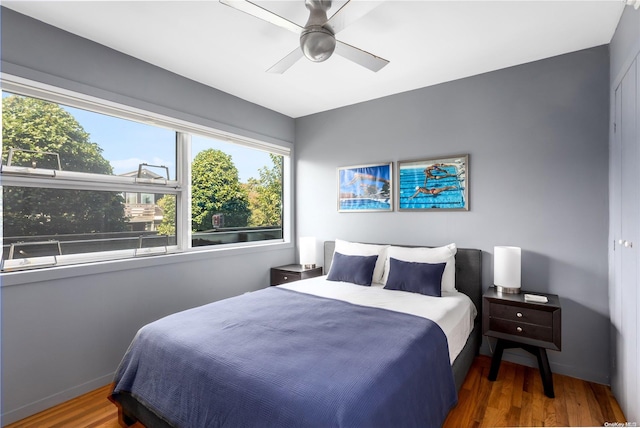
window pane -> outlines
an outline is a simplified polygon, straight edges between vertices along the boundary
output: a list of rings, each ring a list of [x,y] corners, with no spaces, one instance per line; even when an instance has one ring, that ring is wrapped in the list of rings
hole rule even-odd
[[[12,165],[111,175],[134,176],[140,175],[146,178],[167,178],[167,168],[171,181],[176,179],[176,131],[79,109],[34,98],[2,92],[3,140],[2,164],[7,164],[9,150],[13,148]]]
[[[155,203],[155,199],[153,194],[143,193],[141,195],[140,193],[141,203],[144,204],[151,204]]]
[[[137,202],[137,193],[125,193],[125,197],[127,205],[128,204],[136,204]]]
[[[129,193],[20,187],[10,187],[4,186],[2,190],[3,200],[3,259],[7,260],[13,243],[12,259],[44,256],[77,254],[101,251],[156,247],[154,246],[176,245],[175,228],[162,227],[163,223],[175,223],[175,195],[152,194],[149,203],[130,203],[124,201],[141,200],[139,194]]]
[[[199,136],[192,136],[192,246],[199,246],[276,239],[282,239],[282,198],[283,156],[277,155],[235,144]]]

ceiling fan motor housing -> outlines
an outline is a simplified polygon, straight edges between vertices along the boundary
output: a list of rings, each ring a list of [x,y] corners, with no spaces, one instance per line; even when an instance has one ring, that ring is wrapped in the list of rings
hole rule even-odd
[[[305,57],[314,62],[322,62],[329,58],[334,52],[336,45],[335,35],[331,27],[327,22],[327,11],[331,6],[331,0],[305,0],[305,6],[310,10],[310,16],[300,36],[300,45]]]
[[[300,45],[305,57],[314,62],[322,62],[329,58],[334,52],[336,45],[336,40],[333,32],[322,26],[315,26],[305,28],[300,37]]]

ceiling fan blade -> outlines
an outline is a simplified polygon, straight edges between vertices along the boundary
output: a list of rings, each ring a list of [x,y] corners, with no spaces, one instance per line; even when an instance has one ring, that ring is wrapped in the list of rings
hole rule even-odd
[[[282,74],[287,70],[300,59],[303,57],[303,53],[299,47],[295,47],[297,48],[282,59],[277,63],[267,70],[267,72],[277,74]]]
[[[302,32],[303,28],[297,24],[286,19],[248,0],[219,0],[222,4],[226,5],[273,24],[298,34]]]
[[[360,65],[372,71],[377,72],[389,63],[389,61],[362,50],[355,47],[339,41],[337,41],[335,53]]]
[[[383,3],[383,1],[353,1],[349,0],[334,14],[329,18],[328,23],[336,35],[345,28],[373,10]]]

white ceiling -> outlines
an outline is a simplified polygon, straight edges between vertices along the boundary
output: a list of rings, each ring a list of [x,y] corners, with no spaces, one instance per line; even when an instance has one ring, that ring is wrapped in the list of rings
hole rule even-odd
[[[623,0],[573,1],[410,1],[386,0],[337,35],[337,39],[389,60],[389,64],[376,74],[337,55],[322,63],[313,63],[303,58],[282,75],[266,73],[267,69],[298,46],[298,35],[212,0],[203,1],[3,1],[4,6],[194,80],[295,118],[368,100],[609,43],[625,6]],[[256,1],[262,6],[303,26],[309,16],[303,0],[273,1]],[[347,7],[358,8],[363,0],[353,0]],[[346,0],[337,0],[331,10],[336,10]]]

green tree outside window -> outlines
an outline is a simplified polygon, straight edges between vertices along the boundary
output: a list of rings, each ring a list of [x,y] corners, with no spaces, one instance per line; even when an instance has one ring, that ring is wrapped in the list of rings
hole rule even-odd
[[[15,165],[52,169],[58,169],[56,157],[42,153],[53,152],[60,155],[62,170],[103,174],[112,174],[111,164],[102,156],[102,150],[97,143],[91,142],[88,134],[72,115],[56,104],[36,99],[12,95],[2,99],[2,142],[3,146],[2,161],[6,165],[9,148],[29,150],[37,153],[15,151],[12,161]],[[71,190],[3,186],[3,233],[5,237],[18,236],[32,236],[53,234],[88,233],[123,231],[127,229],[127,220],[124,213],[124,200],[119,192],[87,192]]]

